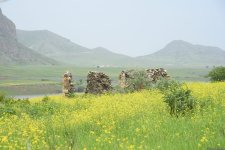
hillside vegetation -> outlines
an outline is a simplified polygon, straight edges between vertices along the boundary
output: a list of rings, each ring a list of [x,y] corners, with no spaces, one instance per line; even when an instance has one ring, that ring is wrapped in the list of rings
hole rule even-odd
[[[191,83],[187,85],[192,91],[193,95],[197,101],[195,111],[180,117],[170,116],[167,105],[163,101],[163,93],[157,90],[146,90],[138,92],[125,94],[112,94],[99,96],[87,95],[78,95],[73,98],[66,98],[62,96],[54,96],[41,98],[35,98],[29,101],[5,101],[2,97],[0,109],[1,113],[0,122],[1,126],[0,133],[0,148],[5,149],[97,149],[189,149],[225,148],[225,144],[224,140],[225,136],[225,104],[224,100],[225,94],[225,83]]]

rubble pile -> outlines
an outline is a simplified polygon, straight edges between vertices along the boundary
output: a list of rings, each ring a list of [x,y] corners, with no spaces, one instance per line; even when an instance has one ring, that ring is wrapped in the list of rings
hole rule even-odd
[[[87,85],[85,93],[98,94],[100,94],[105,93],[112,90],[111,80],[110,80],[108,76],[101,72],[96,72],[90,71],[87,76]]]
[[[68,96],[72,94],[73,92],[74,94],[75,89],[74,84],[71,82],[73,81],[72,78],[72,74],[70,72],[66,72],[65,74],[64,72],[63,79],[63,94],[66,96]]]

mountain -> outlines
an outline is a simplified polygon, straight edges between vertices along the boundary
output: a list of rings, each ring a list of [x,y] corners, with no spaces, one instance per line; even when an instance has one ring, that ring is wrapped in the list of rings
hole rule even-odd
[[[23,44],[39,53],[48,57],[67,64],[71,64],[79,66],[120,66],[118,67],[125,66],[132,66],[138,64],[138,62],[132,58],[128,56],[123,55],[114,53],[104,48],[100,47],[93,49],[89,49],[74,43],[67,39],[52,32],[46,30],[30,31],[17,30],[17,33],[19,42],[23,43]]]
[[[148,64],[152,66],[160,65],[161,66],[177,66],[196,67],[200,66],[219,65],[225,65],[225,51],[219,48],[210,46],[194,45],[190,43],[180,40],[175,40],[166,45],[164,48],[152,54],[144,56],[137,57],[136,59],[140,61],[144,64]]]
[[[17,41],[16,28],[15,24],[5,16],[2,13],[1,8],[0,11],[0,64],[25,64],[53,64],[57,63],[57,62],[42,55],[32,50],[21,44]]]
[[[210,46],[195,45],[181,40],[177,40],[173,41],[168,44],[162,49],[152,54],[135,58],[111,52],[105,48],[99,47],[93,49],[89,49],[74,43],[67,39],[52,32],[45,30],[33,31],[29,31],[17,30],[17,34],[19,42],[41,54],[58,61],[67,64],[71,64],[79,66],[105,66],[128,67],[142,66],[145,67],[152,67],[152,68],[161,66],[164,67],[198,67],[218,65],[225,65],[225,51],[219,48]]]

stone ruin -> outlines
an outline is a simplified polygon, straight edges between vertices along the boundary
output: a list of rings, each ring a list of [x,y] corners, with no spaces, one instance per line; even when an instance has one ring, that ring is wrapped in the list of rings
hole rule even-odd
[[[134,78],[133,74],[134,70],[130,70],[126,71],[123,70],[119,75],[119,84],[121,88],[125,88],[129,86],[127,82],[127,79],[134,79]]]
[[[165,69],[161,68],[158,68],[154,69],[147,69],[144,71],[146,74],[150,82],[155,83],[162,78],[167,79],[171,78],[170,77],[167,73],[167,71]],[[130,80],[136,79],[135,78],[135,73],[139,72],[136,70],[132,70],[124,71],[124,70],[120,73],[119,78],[119,85],[121,88],[125,88],[129,86],[127,81]]]
[[[155,83],[156,82],[162,78],[167,79],[171,78],[170,77],[167,73],[167,71],[165,69],[161,68],[158,68],[154,69],[146,69],[146,72],[150,80]]]
[[[101,72],[98,72],[90,71],[87,76],[87,85],[85,93],[96,94],[100,94],[108,92],[112,90],[112,87],[110,78],[105,74]]]
[[[74,88],[74,84],[71,82],[73,81],[72,78],[72,74],[70,72],[66,72],[65,74],[64,72],[63,79],[63,93],[65,96],[69,96],[70,94],[74,93],[75,89]]]

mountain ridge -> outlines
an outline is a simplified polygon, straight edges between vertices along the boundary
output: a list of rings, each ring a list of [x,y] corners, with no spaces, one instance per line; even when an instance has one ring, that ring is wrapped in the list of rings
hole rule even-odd
[[[144,67],[167,66],[187,66],[185,67],[194,66],[223,65],[225,64],[225,51],[217,47],[209,46],[205,46],[197,44],[192,44],[188,42],[181,40],[174,40],[169,43],[164,47],[158,51],[154,53],[147,55],[135,57],[131,57],[126,55],[115,53],[103,47],[98,47],[91,49],[89,49],[74,43],[67,39],[52,32],[46,30],[32,31],[26,31],[18,30],[18,40],[25,45],[50,58],[55,59],[62,62],[66,64],[71,64],[81,66],[100,66],[129,67]]]
[[[134,60],[128,56],[115,53],[105,48],[101,47],[97,47],[93,49],[89,49],[74,43],[67,39],[52,32],[44,30],[35,31],[31,31],[17,30],[18,36],[18,40],[25,45],[35,50],[41,54],[58,61],[63,63],[76,65],[81,66],[110,66],[119,67],[132,66],[137,64],[139,63]]]
[[[174,65],[179,66],[195,66],[216,65],[224,65],[225,63],[225,51],[217,47],[211,46],[205,46],[197,44],[192,44],[188,42],[181,40],[174,40],[166,45],[165,47],[156,52],[149,55],[141,56],[135,58],[140,60],[143,62],[149,62],[154,64],[158,64],[168,66]]]

